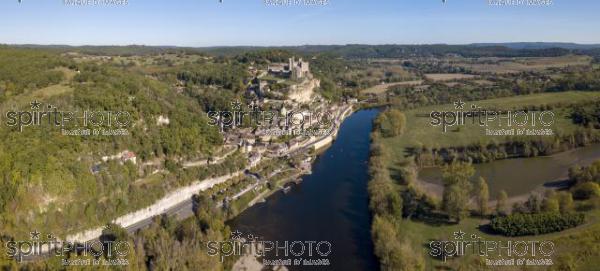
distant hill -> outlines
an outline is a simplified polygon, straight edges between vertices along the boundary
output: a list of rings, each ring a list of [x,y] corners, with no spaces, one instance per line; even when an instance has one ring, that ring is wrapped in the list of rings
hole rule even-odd
[[[535,50],[540,49],[559,48],[571,50],[584,50],[591,49],[600,48],[600,44],[579,44],[575,43],[555,42],[512,42],[508,43],[474,43],[469,45],[478,47],[501,46],[518,50],[527,49],[533,49]]]
[[[460,45],[438,44],[406,45],[391,44],[387,45],[352,44],[342,45],[312,45],[290,46],[225,46],[201,47],[153,46],[134,45],[124,46],[78,46],[56,45],[16,45],[16,47],[53,49],[59,52],[72,51],[90,54],[105,55],[142,55],[166,53],[178,53],[182,52],[196,54],[206,54],[218,56],[228,56],[241,55],[253,52],[262,52],[272,50],[280,50],[303,55],[326,54],[348,58],[399,58],[421,56],[442,56],[450,54],[460,55],[466,57],[546,57],[559,56],[574,53],[586,54],[596,56],[600,48],[600,44],[585,44],[550,42],[511,42],[507,43],[477,43]]]

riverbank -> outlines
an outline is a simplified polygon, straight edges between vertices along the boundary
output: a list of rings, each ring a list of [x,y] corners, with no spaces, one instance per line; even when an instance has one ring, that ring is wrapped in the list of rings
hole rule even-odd
[[[414,183],[415,187],[424,193],[429,197],[435,198],[438,200],[442,200],[444,188],[443,185],[432,183],[425,181],[419,178],[417,178]],[[544,195],[547,190],[553,190],[559,188],[550,188],[541,186],[525,194],[513,196],[509,196],[506,201],[507,205],[512,205],[516,203],[524,202],[532,195],[537,195],[540,199]],[[496,199],[488,201],[488,206],[496,206],[497,201]],[[470,204],[473,209],[476,203],[475,199],[471,199]]]
[[[340,114],[335,118],[334,125],[331,130],[331,133],[316,140],[308,140],[305,145],[291,151],[290,153],[300,153],[303,152],[298,150],[312,150],[316,153],[312,158],[313,163],[316,161],[318,156],[334,142],[338,134],[340,128],[345,119],[351,116],[357,110],[351,105],[340,111]],[[240,214],[247,208],[251,207],[262,199],[266,200],[270,196],[277,192],[284,190],[282,183],[285,183],[286,180],[290,180],[302,177],[304,175],[312,173],[300,170],[299,172],[286,177],[286,178],[275,183],[275,186],[280,187],[279,189],[268,189],[262,192],[250,201],[247,206],[239,210]]]
[[[194,194],[204,191],[224,182],[234,177],[242,175],[245,171],[249,170],[254,166],[249,166],[242,170],[222,176],[207,179],[195,182],[188,186],[181,187],[169,193],[151,205],[119,217],[110,222],[126,228],[129,232],[133,232],[148,225],[152,217],[164,214],[173,213],[179,213],[178,208],[191,208],[191,199]],[[313,141],[308,141],[305,146],[300,146],[295,149],[290,151],[290,153],[309,148],[314,148],[318,149],[332,142],[337,134],[342,122],[353,112],[353,105],[348,105],[340,110],[339,115],[335,119],[332,129],[332,135],[319,138]],[[69,235],[64,239],[73,242],[84,242],[94,240],[101,236],[104,227],[98,227]],[[262,158],[261,156],[256,163],[259,163]],[[179,220],[186,217],[178,216]]]
[[[231,229],[261,237],[261,240],[278,241],[302,241],[309,240],[330,242],[332,246],[332,254],[325,257],[331,264],[325,269],[332,270],[378,270],[377,262],[372,252],[370,229],[371,220],[368,205],[366,186],[368,180],[367,163],[370,142],[369,135],[373,119],[379,110],[363,110],[350,115],[341,125],[337,138],[327,148],[319,150],[317,157],[313,162],[312,174],[304,175],[301,184],[293,188],[287,193],[274,193],[263,203],[257,204],[241,213],[227,223]],[[302,266],[286,266],[291,270],[302,270]],[[272,260],[283,259],[271,255],[264,258]]]
[[[332,145],[337,137],[340,128],[345,119],[351,116],[358,110],[351,106],[341,112],[334,123],[334,127],[331,134],[309,144],[310,146],[314,148],[315,154],[312,160],[313,165],[318,160],[319,156],[325,153],[326,149]],[[300,171],[284,178],[279,181],[274,183],[278,189],[270,189],[268,188],[261,192],[246,204],[239,208],[239,213],[235,215],[232,219],[234,219],[248,209],[254,207],[258,204],[265,204],[269,199],[271,197],[280,192],[285,194],[288,192],[282,192],[286,189],[283,185],[288,180],[294,180],[312,174],[311,172]],[[235,263],[232,271],[251,270],[260,270],[266,268],[260,261],[259,257],[250,255],[246,255],[239,258]],[[277,266],[272,269],[275,270],[289,270],[284,266]]]
[[[590,148],[575,149],[548,156],[497,160],[491,163],[474,164],[479,167],[488,165],[487,171],[495,175],[487,179],[491,191],[494,184],[494,193],[488,193],[487,187],[480,190],[487,192],[472,191],[464,188],[463,184],[479,177],[477,170],[468,165],[457,162],[450,172],[450,179],[454,181],[446,195],[446,199],[442,201],[444,189],[441,183],[441,173],[437,174],[439,183],[426,182],[422,176],[416,177],[409,168],[416,167],[412,161],[414,157],[403,148],[394,148],[393,142],[401,140],[402,135],[392,139],[382,137],[380,131],[374,130],[373,135],[369,190],[374,218],[372,232],[375,251],[383,268],[391,270],[468,269],[486,269],[481,260],[498,258],[492,256],[483,258],[479,255],[466,255],[442,260],[438,257],[432,257],[432,242],[457,239],[456,233],[465,233],[465,240],[500,240],[513,242],[527,240],[539,241],[561,239],[556,243],[557,251],[564,252],[551,257],[558,267],[570,262],[563,257],[568,239],[575,235],[581,240],[587,237],[597,240],[597,235],[589,237],[587,229],[597,226],[599,212],[593,199],[574,199],[572,193],[568,190],[538,198],[526,204],[513,204],[526,202],[530,193],[542,195],[548,189],[553,189],[566,179],[569,167],[575,164],[585,165],[600,158],[600,147],[591,147],[591,156],[586,153]],[[517,237],[501,236],[490,228],[490,216],[470,212],[475,209],[475,196],[484,195],[496,199],[500,183],[514,189],[526,188],[527,193],[515,193],[503,204],[499,215],[514,213],[529,215],[568,215],[574,212],[584,213],[589,222],[573,229],[540,235]],[[488,202],[488,210],[494,208],[497,202],[492,200]],[[432,150],[421,146],[415,147],[416,152]],[[525,227],[526,223],[517,221],[512,227]],[[532,182],[534,176],[544,180],[539,183]],[[461,136],[461,129],[454,133],[449,133],[456,137]],[[506,164],[506,168],[498,168],[497,164]],[[588,244],[586,250],[593,249],[594,245]],[[409,189],[411,183],[419,189]],[[413,250],[423,246],[424,250]],[[488,146],[485,142],[480,146]]]
[[[486,179],[490,187],[490,194],[495,196],[501,189],[508,193],[510,201],[526,200],[530,194],[542,194],[549,189],[560,189],[568,187],[568,173],[570,168],[574,166],[587,166],[600,158],[600,144],[588,145],[590,146],[570,150],[552,155],[528,158],[519,158],[500,160],[486,163],[474,164],[476,172],[472,180],[477,180],[480,176]],[[440,198],[443,191],[441,168],[437,167],[420,168],[415,184],[431,195]]]

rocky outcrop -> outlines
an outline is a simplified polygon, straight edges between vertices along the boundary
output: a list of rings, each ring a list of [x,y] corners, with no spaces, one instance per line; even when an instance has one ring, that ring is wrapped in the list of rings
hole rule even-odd
[[[299,103],[306,103],[310,102],[312,97],[314,93],[314,89],[320,86],[320,81],[317,79],[305,79],[302,83],[291,86],[289,90],[288,97],[289,99]]]

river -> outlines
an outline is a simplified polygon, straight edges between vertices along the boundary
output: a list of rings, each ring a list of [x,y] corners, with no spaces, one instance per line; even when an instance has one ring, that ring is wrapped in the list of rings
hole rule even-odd
[[[380,111],[375,109],[358,111],[346,119],[341,126],[336,141],[316,159],[313,165],[313,173],[303,177],[303,182],[286,194],[278,192],[268,198],[266,202],[254,206],[246,210],[228,223],[233,231],[237,230],[245,235],[252,234],[263,240],[285,242],[326,241],[331,244],[331,253],[326,257],[318,257],[318,259],[327,259],[331,265],[325,267],[321,266],[320,270],[378,270],[378,262],[373,253],[373,246],[370,233],[371,218],[368,206],[368,195],[367,191],[369,150],[372,121]],[[291,270],[314,270],[319,268],[312,266],[286,266]],[[271,256],[267,259],[286,259],[286,257],[277,257]]]
[[[487,180],[492,198],[501,190],[505,190],[509,196],[516,196],[527,194],[531,191],[545,184],[566,179],[568,176],[568,169],[575,165],[588,165],[594,161],[600,159],[600,144],[596,144],[546,157],[524,158],[499,160],[493,162],[474,165],[476,172],[474,179],[482,176]],[[442,174],[440,168],[424,168],[419,173],[419,178],[424,181],[432,183],[441,184]]]

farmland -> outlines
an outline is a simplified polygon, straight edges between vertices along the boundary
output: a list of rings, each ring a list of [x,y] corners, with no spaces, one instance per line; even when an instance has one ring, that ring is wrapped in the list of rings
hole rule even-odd
[[[582,66],[589,65],[591,61],[591,57],[584,56],[566,55],[568,56],[554,57],[526,58],[491,58],[467,59],[451,64],[455,66],[461,67],[476,73],[506,74],[530,71],[541,71],[553,68],[563,68],[571,66]]]
[[[426,79],[434,81],[448,81],[455,80],[472,79],[476,77],[474,75],[455,73],[433,73],[431,74],[426,74],[424,75]]]

